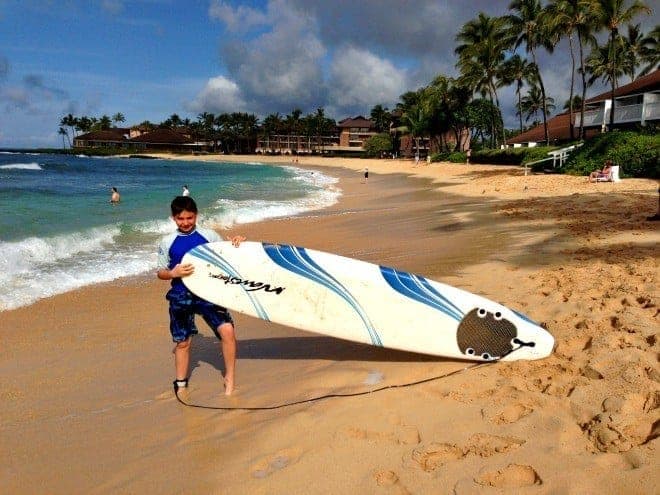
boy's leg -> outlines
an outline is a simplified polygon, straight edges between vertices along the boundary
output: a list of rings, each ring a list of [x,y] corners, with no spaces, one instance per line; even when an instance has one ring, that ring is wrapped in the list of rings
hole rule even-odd
[[[176,380],[186,380],[188,376],[190,358],[191,340],[191,335],[186,340],[177,343],[174,349]]]
[[[232,317],[227,309],[203,300],[196,298],[195,306],[198,313],[201,314],[206,322],[220,340],[225,367],[225,394],[229,395],[234,391],[235,379],[235,373],[236,351],[237,346],[234,326]]]
[[[225,368],[225,394],[230,395],[234,391],[235,377],[236,350],[237,346],[234,327],[232,323],[225,323],[216,328],[221,338],[221,345]]]
[[[175,346],[173,351],[174,355],[176,379],[178,381],[187,380],[189,371],[190,353],[192,340],[192,336],[197,333],[194,318],[194,309],[192,306],[192,296],[186,291],[170,289],[166,297],[169,301],[170,326],[170,330]]]

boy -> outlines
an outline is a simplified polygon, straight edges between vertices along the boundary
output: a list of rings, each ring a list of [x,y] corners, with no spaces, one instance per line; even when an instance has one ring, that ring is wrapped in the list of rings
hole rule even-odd
[[[195,201],[189,196],[176,196],[171,203],[172,218],[176,224],[178,231],[163,238],[159,246],[157,272],[157,277],[162,280],[171,280],[171,287],[166,296],[169,302],[170,330],[175,345],[174,356],[176,377],[174,383],[176,389],[187,387],[192,336],[198,332],[194,320],[195,314],[200,314],[221,341],[222,351],[225,367],[225,394],[230,395],[234,389],[234,379],[236,352],[236,340],[232,317],[227,309],[199,298],[190,292],[180,279],[193,273],[194,267],[190,264],[180,264],[185,252],[201,244],[223,240],[215,231],[196,227],[198,209]],[[242,236],[234,236],[231,241],[236,247],[246,238]]]

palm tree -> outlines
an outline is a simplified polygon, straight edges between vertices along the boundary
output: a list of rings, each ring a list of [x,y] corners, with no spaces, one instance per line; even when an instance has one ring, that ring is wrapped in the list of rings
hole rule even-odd
[[[478,99],[474,99],[467,104],[465,108],[466,118],[466,125],[470,131],[471,147],[475,146],[477,142],[477,137],[480,137],[481,144],[483,147],[486,135],[490,135],[491,142],[493,139],[492,133],[499,133],[501,129],[493,129],[493,122],[501,121],[500,111],[490,100],[483,98]]]
[[[497,82],[505,56],[505,52],[511,45],[512,39],[507,28],[504,18],[491,17],[480,11],[477,17],[463,25],[455,39],[461,43],[454,49],[459,58],[456,65],[460,72],[461,84],[469,87],[483,96],[488,95],[491,101],[500,109],[499,99],[497,93]],[[493,122],[493,128],[497,127]]]
[[[122,122],[122,123],[125,122],[125,118],[123,114],[119,112],[112,116],[112,121],[116,124]]]
[[[627,6],[628,0],[590,0],[590,5],[593,10],[598,27],[606,28],[609,32],[609,40],[606,46],[610,49],[607,55],[608,63],[606,64],[610,69],[611,73],[608,77],[611,85],[611,102],[610,123],[609,127],[611,131],[614,123],[614,96],[617,85],[618,78],[621,72],[618,66],[624,61],[615,61],[619,55],[620,41],[619,28],[624,24],[630,22],[637,16],[642,13],[652,13],[642,0],[632,0],[631,4]]]
[[[87,116],[82,116],[76,120],[75,126],[77,130],[84,133],[88,132],[92,130],[96,119],[91,118]]]
[[[66,127],[70,127],[72,135],[75,137],[75,131],[76,127],[78,124],[78,119],[75,117],[70,113],[69,114],[62,118],[60,122],[60,126]],[[70,137],[69,136],[67,131],[67,137]],[[69,138],[69,142],[70,142],[70,138]]]
[[[69,138],[68,133],[64,127],[60,126],[58,132],[58,134],[62,136],[63,148],[64,149],[66,148],[66,144],[64,138],[65,135],[69,141],[69,147],[71,147]]]
[[[642,41],[644,48],[642,57],[642,61],[647,64],[642,70],[639,75],[642,76],[647,74],[656,69],[660,66],[660,25],[656,25],[655,27]]]
[[[171,115],[168,119],[161,123],[161,125],[166,127],[169,128],[175,129],[182,126],[183,122],[178,114],[177,115],[176,113]]]
[[[291,136],[296,136],[296,149],[299,148],[300,144],[298,140],[301,133],[301,121],[302,111],[298,107],[292,110],[291,114],[287,115],[285,119],[285,124],[289,138],[289,147],[291,144]]]
[[[521,109],[525,114],[527,123],[532,117],[536,118],[538,111],[542,113],[545,111],[551,112],[555,107],[553,98],[549,97],[544,100],[542,92],[538,86],[532,86],[527,93],[522,99]]]
[[[376,104],[372,109],[370,113],[371,119],[374,123],[376,131],[380,133],[388,130],[392,120],[391,114],[387,108],[380,104]]]
[[[263,135],[266,139],[266,147],[270,149],[270,140],[271,136],[280,134],[283,124],[282,119],[278,111],[269,115],[264,118],[262,127]]]
[[[582,98],[578,95],[574,95],[572,99],[573,100],[566,100],[562,108],[563,110],[567,110],[567,111],[572,108],[576,108],[581,106],[582,104]]]
[[[543,108],[542,112],[545,142],[549,145],[549,138],[547,122],[548,109],[545,105],[547,101],[545,88],[539,67],[537,62],[536,53],[537,48],[542,47],[552,53],[556,39],[549,35],[548,19],[542,6],[540,0],[513,0],[508,8],[518,13],[506,16],[511,28],[512,35],[516,36],[515,49],[524,43],[527,52],[531,54],[533,64],[536,68],[538,86],[542,96]]]
[[[111,118],[109,116],[104,114],[99,120],[98,122],[99,128],[102,130],[106,130],[111,128],[112,122]]]
[[[323,154],[323,136],[329,132],[330,132],[334,124],[334,120],[325,117],[325,111],[322,107],[317,109],[315,114],[312,116],[312,120],[314,128],[314,133],[317,139],[317,145]]]
[[[612,89],[611,93],[612,107],[610,110],[610,129],[613,123],[614,103],[613,96],[615,91],[618,86],[618,79],[624,76],[629,67],[629,62],[626,58],[625,53],[625,46],[622,38],[618,37],[613,44],[609,39],[604,46],[594,46],[586,61],[586,67],[587,71],[590,75],[588,82],[590,85],[599,79],[611,85]]]
[[[533,65],[516,53],[505,62],[502,67],[502,83],[508,85],[516,83],[517,107],[519,118],[520,132],[523,133],[523,128],[521,102],[521,91],[525,82],[530,82],[533,84],[535,81],[536,70]]]
[[[580,127],[578,135],[580,139],[584,139],[584,102],[586,98],[587,81],[586,80],[584,48],[584,44],[590,40],[594,19],[589,8],[589,0],[555,0],[547,7],[547,22],[552,33],[560,38],[566,36],[568,39],[572,64],[569,103],[568,110],[570,114],[569,124],[571,138],[574,139],[574,125],[573,112],[576,107],[572,105],[574,98],[574,84],[576,69],[576,63],[574,49],[573,36],[577,33],[577,38],[579,57],[579,66],[577,70],[581,74],[582,88],[582,95],[580,99]]]
[[[402,121],[406,126],[408,131],[414,139],[416,147],[416,155],[419,156],[420,146],[420,138],[424,136],[428,128],[428,117],[424,112],[422,105],[414,105],[407,110],[402,116]]]
[[[637,69],[643,62],[647,55],[647,36],[645,36],[641,30],[641,24],[631,25],[630,23],[627,27],[627,36],[623,37],[627,62],[629,63],[627,74],[633,82],[639,74],[636,74]]]

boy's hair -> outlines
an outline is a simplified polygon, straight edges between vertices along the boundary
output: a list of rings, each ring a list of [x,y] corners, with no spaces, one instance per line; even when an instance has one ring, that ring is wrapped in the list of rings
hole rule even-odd
[[[194,213],[198,212],[197,206],[195,202],[192,197],[188,196],[177,196],[172,200],[171,205],[171,212],[173,217],[179,214],[183,211],[188,211]]]

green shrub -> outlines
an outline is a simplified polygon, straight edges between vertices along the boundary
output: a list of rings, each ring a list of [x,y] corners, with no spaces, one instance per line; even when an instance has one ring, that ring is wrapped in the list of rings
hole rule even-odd
[[[561,171],[573,175],[587,175],[591,172],[602,167],[605,160],[610,159],[616,164],[620,166],[620,176],[625,177],[637,177],[660,178],[659,164],[660,160],[660,136],[656,133],[625,131],[616,131],[599,135],[586,141],[582,147],[570,154],[568,159]]]
[[[372,157],[376,157],[380,156],[384,153],[392,152],[393,147],[392,139],[390,135],[386,133],[382,133],[371,137],[365,141],[364,146],[365,151],[367,156]]]
[[[431,154],[431,161],[434,162],[449,161],[450,152],[443,151],[442,152],[438,152],[434,153]]]
[[[467,156],[466,152],[455,151],[455,152],[450,153],[448,157],[447,156],[447,161],[449,161],[453,163],[466,163],[467,161]]]
[[[485,149],[477,151],[473,151],[470,159],[471,163],[495,164],[514,165],[520,165],[544,158],[548,158],[548,152],[558,148],[554,147],[538,146],[540,147],[527,147],[496,149]]]

